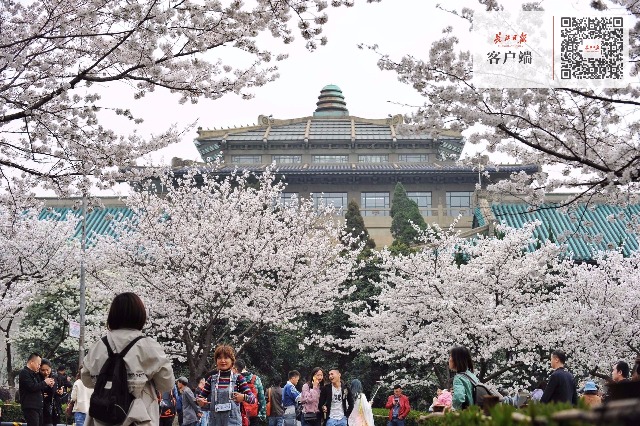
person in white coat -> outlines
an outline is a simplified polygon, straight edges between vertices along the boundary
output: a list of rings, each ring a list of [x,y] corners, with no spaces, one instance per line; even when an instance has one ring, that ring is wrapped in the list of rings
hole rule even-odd
[[[73,414],[75,426],[84,426],[87,414],[89,410],[89,405],[91,394],[93,393],[93,389],[88,388],[82,383],[80,371],[79,373],[78,371],[77,378],[73,384],[70,399],[73,403]]]
[[[157,426],[159,422],[159,406],[157,398],[157,392],[166,392],[171,390],[175,381],[172,366],[163,349],[158,342],[149,337],[144,337],[136,342],[124,357],[128,375],[128,387],[130,392],[135,398],[130,407],[122,426],[128,426],[132,424],[139,426]],[[140,298],[134,293],[123,293],[116,296],[111,305],[107,320],[107,340],[113,352],[118,353],[137,337],[144,336],[141,331],[147,319],[145,306]],[[98,376],[102,367],[108,358],[108,351],[104,342],[100,339],[89,348],[81,375],[82,383],[89,388],[94,388]],[[104,424],[88,415],[84,426],[100,426]]]
[[[356,379],[351,382],[350,388],[354,401],[354,407],[348,419],[348,426],[374,426],[374,420],[371,406],[363,392],[361,381]]]

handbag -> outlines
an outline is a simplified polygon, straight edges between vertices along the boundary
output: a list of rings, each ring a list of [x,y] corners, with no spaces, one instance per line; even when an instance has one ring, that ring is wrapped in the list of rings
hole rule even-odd
[[[75,403],[74,399],[73,401],[72,399],[68,404],[66,408],[65,413],[67,417],[71,417],[73,414],[73,410]]]
[[[269,388],[268,393],[268,401],[266,405],[266,415],[268,418],[271,414],[271,388]]]
[[[314,412],[310,412],[312,413],[304,413],[304,420],[307,421],[316,421],[318,417],[318,413]]]
[[[365,416],[363,408],[362,400],[361,398],[357,398],[359,399],[359,412],[362,418],[362,425],[365,426],[372,426],[370,425],[369,425]]]

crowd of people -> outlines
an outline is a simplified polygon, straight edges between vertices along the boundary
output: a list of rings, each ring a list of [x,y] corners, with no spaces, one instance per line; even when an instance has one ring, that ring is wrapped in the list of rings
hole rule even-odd
[[[106,335],[90,347],[74,383],[66,376],[64,366],[59,366],[57,374],[52,374],[52,364],[35,352],[31,354],[19,376],[19,392],[23,415],[28,426],[57,425],[62,417],[62,405],[68,401],[67,415],[73,415],[76,426],[100,426],[104,424],[180,426],[257,426],[263,422],[271,426],[374,426],[372,407],[358,379],[345,384],[338,366],[326,371],[319,367],[313,368],[299,391],[300,372],[295,370],[288,372],[286,384],[281,388],[279,378],[272,378],[273,384],[266,389],[260,377],[249,371],[243,360],[237,359],[233,347],[222,344],[216,347],[214,353],[215,368],[200,378],[193,390],[186,376],[175,379],[171,362],[158,342],[141,332],[147,320],[145,305],[135,293],[121,293],[114,298],[108,314]],[[458,346],[450,349],[448,367],[454,374],[450,389],[439,389],[429,411],[461,410],[478,403],[478,389],[484,387],[475,373],[471,353],[466,347]],[[578,403],[578,392],[573,375],[565,368],[566,354],[557,349],[549,356],[553,373],[523,400],[515,399],[516,406],[528,401]],[[388,426],[402,426],[412,407],[400,384],[395,386],[385,405],[388,410]],[[617,362],[612,369],[612,382],[640,381],[640,356],[631,367],[624,361]],[[595,382],[589,381],[582,387],[582,397],[588,405],[600,404],[608,395],[602,395]],[[130,399],[124,398],[126,408],[112,401],[119,401],[118,358],[122,363],[125,391]],[[118,419],[115,423],[104,418]],[[105,401],[106,409],[99,408]]]

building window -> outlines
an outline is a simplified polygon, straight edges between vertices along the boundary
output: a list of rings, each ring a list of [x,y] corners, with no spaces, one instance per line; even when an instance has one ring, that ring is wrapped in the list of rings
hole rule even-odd
[[[280,195],[280,204],[285,205],[297,204],[298,202],[298,193],[296,192],[281,192]]]
[[[381,163],[388,162],[389,160],[389,156],[387,155],[358,155],[358,162],[367,163]]]
[[[262,162],[261,155],[234,155],[231,157],[232,163],[239,164],[259,164]]]
[[[463,216],[471,216],[471,204],[472,192],[447,192],[446,195],[447,211],[447,215],[450,216],[457,217],[460,213]]]
[[[389,216],[390,212],[389,205],[389,192],[363,192],[361,195],[361,212],[363,216]]]
[[[431,192],[422,192],[408,191],[407,194],[408,198],[414,201],[418,205],[420,212],[422,216],[432,216],[433,214],[431,209],[432,207],[432,203]]]
[[[321,205],[327,206],[332,205],[335,209],[337,214],[343,214],[346,212],[348,201],[348,194],[345,192],[338,192],[336,193],[322,193],[318,194],[314,193],[313,196],[314,205],[317,209]],[[342,210],[340,213],[340,208]]]
[[[348,160],[348,155],[312,155],[312,162],[315,163],[348,163],[349,159]]]
[[[301,163],[302,161],[302,156],[300,155],[273,155],[272,157],[273,161],[277,164],[284,164]]]
[[[399,162],[428,162],[428,154],[399,154],[398,159]]]

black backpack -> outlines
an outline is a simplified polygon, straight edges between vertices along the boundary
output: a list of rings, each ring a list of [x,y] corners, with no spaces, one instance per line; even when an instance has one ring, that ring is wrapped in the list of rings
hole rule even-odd
[[[488,396],[497,397],[500,402],[503,398],[497,389],[490,385],[474,381],[466,372],[460,373],[465,376],[470,382],[472,386],[473,402],[475,405],[482,406],[484,405],[484,399]]]
[[[89,414],[91,417],[104,423],[115,425],[123,423],[127,416],[131,403],[135,399],[128,389],[127,379],[128,375],[125,362],[123,358],[137,341],[146,336],[140,336],[134,339],[119,353],[114,353],[109,344],[106,336],[101,339],[107,348],[108,354],[108,359],[102,367],[98,376],[90,401]]]

